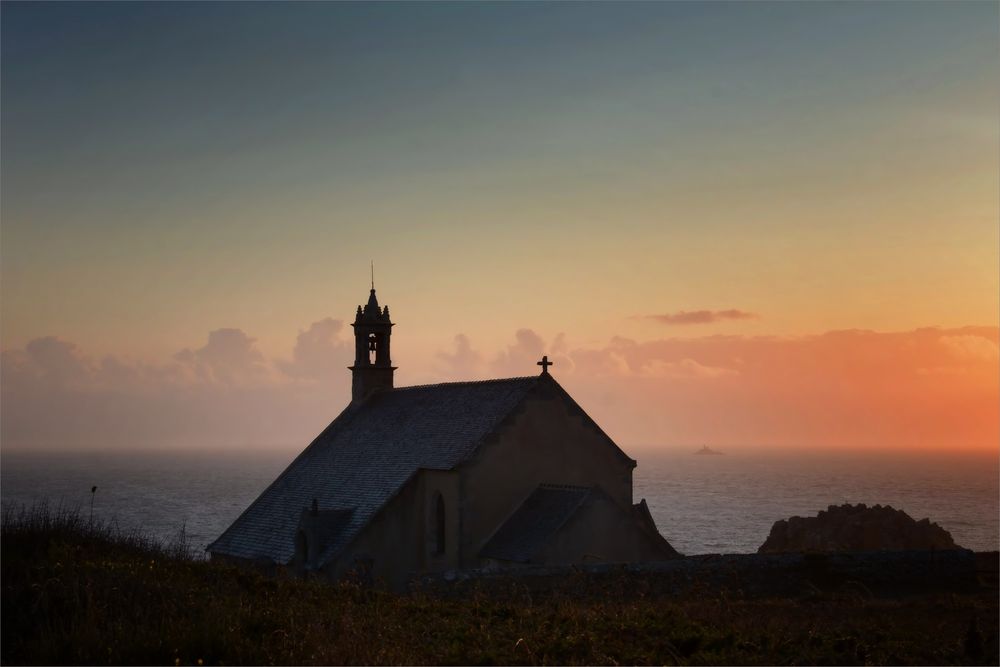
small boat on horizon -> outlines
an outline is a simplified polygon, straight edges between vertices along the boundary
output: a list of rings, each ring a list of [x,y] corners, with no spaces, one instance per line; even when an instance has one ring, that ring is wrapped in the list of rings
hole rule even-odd
[[[701,449],[697,450],[694,454],[699,455],[722,455],[725,453],[723,452],[712,449],[706,445],[703,445]]]

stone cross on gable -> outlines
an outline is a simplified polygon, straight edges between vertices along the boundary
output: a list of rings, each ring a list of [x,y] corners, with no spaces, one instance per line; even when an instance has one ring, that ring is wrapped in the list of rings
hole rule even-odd
[[[548,361],[547,355],[543,356],[541,361],[537,362],[536,365],[542,366],[542,374],[548,374],[548,366],[554,365],[554,362]]]

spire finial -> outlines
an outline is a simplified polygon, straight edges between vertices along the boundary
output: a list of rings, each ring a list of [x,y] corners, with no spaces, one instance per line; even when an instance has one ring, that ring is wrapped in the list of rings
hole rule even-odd
[[[374,290],[374,275],[373,260],[371,260],[371,289]]]

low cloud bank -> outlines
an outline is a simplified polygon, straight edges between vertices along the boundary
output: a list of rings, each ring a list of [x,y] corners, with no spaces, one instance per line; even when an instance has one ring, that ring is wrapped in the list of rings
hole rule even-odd
[[[517,329],[511,343],[496,351],[482,350],[464,334],[456,335],[449,350],[406,362],[416,376],[449,380],[532,375],[543,353],[556,363],[551,372],[612,437],[623,445],[814,446],[975,448],[997,447],[999,391],[997,327],[967,327],[956,329],[929,328],[906,332],[840,331],[801,337],[710,336],[637,341],[620,335],[597,347],[575,346],[562,334],[548,340],[532,329]],[[95,360],[70,342],[49,336],[35,339],[21,349],[3,351],[0,381],[0,435],[5,449],[37,449],[284,446],[297,449],[308,443],[349,401],[351,348],[344,322],[327,317],[301,331],[288,358],[267,360],[248,333],[232,328],[211,331],[203,346],[183,350],[159,365],[110,356]]]
[[[150,364],[109,356],[95,360],[71,342],[52,337],[35,338],[24,349],[3,351],[0,361],[0,438],[5,449],[52,449],[115,448],[304,446],[348,403],[350,388],[344,358],[350,346],[337,336],[344,324],[330,318],[315,323],[299,335],[290,359],[267,360],[255,346],[255,339],[238,329],[227,328],[211,331],[204,346],[180,351],[164,364]]]
[[[674,313],[646,315],[644,319],[650,319],[663,324],[674,325],[706,324],[729,320],[737,320],[758,319],[758,314],[736,309],[713,311],[708,310],[680,311]]]
[[[514,343],[491,358],[486,354],[467,355],[461,378],[528,374],[542,353],[556,362],[551,371],[613,438],[625,445],[667,445],[694,446],[706,443],[722,446],[838,447],[995,448],[1000,440],[998,421],[1000,394],[998,327],[966,327],[957,329],[925,328],[907,332],[835,331],[809,336],[712,336],[662,339],[642,342],[619,336],[600,347],[574,347],[560,334],[549,344],[533,330],[518,330]],[[469,350],[470,343],[464,336],[461,344]]]

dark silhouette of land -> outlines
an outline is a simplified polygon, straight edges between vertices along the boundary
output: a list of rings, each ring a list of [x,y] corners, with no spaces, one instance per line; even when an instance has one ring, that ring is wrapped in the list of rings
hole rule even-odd
[[[888,506],[876,505],[869,507],[862,503],[856,505],[846,504],[829,507],[814,517],[792,517],[787,520],[779,520],[773,526],[765,543],[758,549],[760,553],[830,552],[855,551],[955,550],[960,548],[947,530],[926,518],[916,521],[903,511]]]
[[[253,570],[193,559],[182,540],[168,547],[68,512],[5,511],[2,525],[2,664],[619,664],[998,664],[997,553],[975,555],[962,549],[939,553],[937,559],[900,551],[880,567],[877,555],[754,555],[681,559],[662,564],[670,571],[570,570],[548,575],[429,583],[403,596],[362,587],[353,583],[330,584],[308,579],[268,578]],[[868,558],[869,572],[858,579],[857,564]],[[879,576],[902,571],[903,579]],[[770,580],[795,584],[771,587]]]

